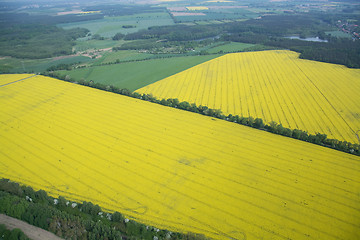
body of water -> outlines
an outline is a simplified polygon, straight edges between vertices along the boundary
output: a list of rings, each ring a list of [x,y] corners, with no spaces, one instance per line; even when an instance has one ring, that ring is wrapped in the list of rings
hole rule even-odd
[[[305,38],[301,38],[298,36],[288,36],[290,37],[286,37],[284,38],[295,39],[306,41],[321,42],[328,42],[328,40],[323,40],[318,38],[320,37],[313,37]]]

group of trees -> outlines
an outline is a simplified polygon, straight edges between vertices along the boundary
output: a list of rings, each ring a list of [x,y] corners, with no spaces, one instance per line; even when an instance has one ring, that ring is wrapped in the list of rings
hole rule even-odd
[[[50,71],[65,70],[72,70],[75,65],[80,63],[79,61],[78,63],[74,63],[70,64],[62,63],[57,65],[53,65],[47,68],[46,71]]]
[[[198,52],[194,52],[193,49],[203,47],[211,44],[207,40],[201,41],[159,41],[152,39],[148,39],[146,40],[138,40],[127,42],[117,47],[113,47],[113,51],[126,50],[146,50],[150,53],[171,53],[191,55],[199,54]]]
[[[82,28],[77,28],[65,30],[56,26],[56,24],[69,22],[95,20],[96,19],[103,18],[103,15],[86,15],[82,16],[74,15],[55,16],[43,15],[31,15],[24,13],[2,13],[0,16],[0,56],[10,56],[18,58],[28,58],[33,59],[53,57],[55,56],[72,54],[72,48],[77,38],[85,37],[89,31],[89,30]]]
[[[264,123],[262,119],[258,118],[238,116],[229,115],[225,115],[218,109],[212,109],[202,105],[198,106],[194,103],[182,102],[175,98],[163,99],[159,100],[150,94],[140,94],[136,92],[132,92],[127,89],[123,89],[110,85],[106,85],[92,81],[81,80],[75,83],[123,95],[159,104],[170,107],[176,108],[209,116],[244,125],[263,130],[288,137],[289,137],[331,148],[356,155],[360,155],[360,145],[358,144],[332,139],[328,139],[326,134],[317,133],[315,134],[310,134],[304,131],[297,129],[291,129],[283,127],[282,125],[275,122],[271,122],[268,124]],[[55,72],[53,73],[47,73],[47,75],[61,80],[70,81],[72,80]]]
[[[0,212],[12,217],[25,221],[32,225],[48,230],[65,239],[105,239],[109,240],[114,239],[147,239],[151,240],[156,239],[205,239],[202,235],[187,234],[175,233],[138,223],[132,220],[126,219],[120,212],[108,213],[104,212],[98,205],[85,201],[81,204],[70,201],[60,196],[58,199],[48,196],[44,190],[34,191],[30,186],[22,186],[15,182],[10,181],[7,179],[0,179]]]
[[[148,29],[129,34],[126,35],[125,40],[148,39],[165,39],[169,41],[186,41],[195,40],[212,37],[224,32],[223,30],[224,24],[212,24],[210,25],[193,25],[195,26],[181,25],[159,26],[149,27]]]
[[[20,229],[16,228],[12,230],[8,230],[5,225],[1,224],[0,225],[0,239],[13,240],[30,240]]]
[[[25,25],[17,25],[9,27],[1,28],[0,33],[0,56],[10,56],[20,58],[30,58],[32,59],[54,57],[55,56],[72,54],[72,48],[77,38],[86,36],[89,30],[81,28],[78,28],[67,30],[62,29],[55,26],[49,25],[23,24]]]

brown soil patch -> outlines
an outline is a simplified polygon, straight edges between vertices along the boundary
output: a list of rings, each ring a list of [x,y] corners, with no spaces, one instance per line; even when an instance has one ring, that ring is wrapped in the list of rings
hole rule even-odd
[[[22,230],[30,239],[37,240],[41,240],[45,239],[52,240],[61,240],[63,239],[59,237],[52,233],[31,225],[25,222],[8,216],[3,214],[0,214],[0,224],[4,224],[7,228],[11,230],[15,228],[18,228]]]

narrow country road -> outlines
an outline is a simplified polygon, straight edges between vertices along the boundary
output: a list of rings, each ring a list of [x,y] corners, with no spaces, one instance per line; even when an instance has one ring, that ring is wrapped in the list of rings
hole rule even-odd
[[[8,216],[3,214],[0,214],[0,224],[4,224],[7,228],[11,230],[15,228],[18,228],[22,230],[25,234],[28,237],[33,240],[45,240],[43,239],[52,240],[63,240],[63,239],[50,232],[46,231],[42,229],[31,225],[25,222]]]

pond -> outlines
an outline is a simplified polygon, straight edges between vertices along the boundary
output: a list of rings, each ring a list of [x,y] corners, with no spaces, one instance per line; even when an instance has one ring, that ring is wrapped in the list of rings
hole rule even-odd
[[[295,39],[306,41],[321,42],[328,42],[328,40],[323,40],[318,37],[311,37],[305,38],[301,38],[298,36],[289,36],[284,38]]]

